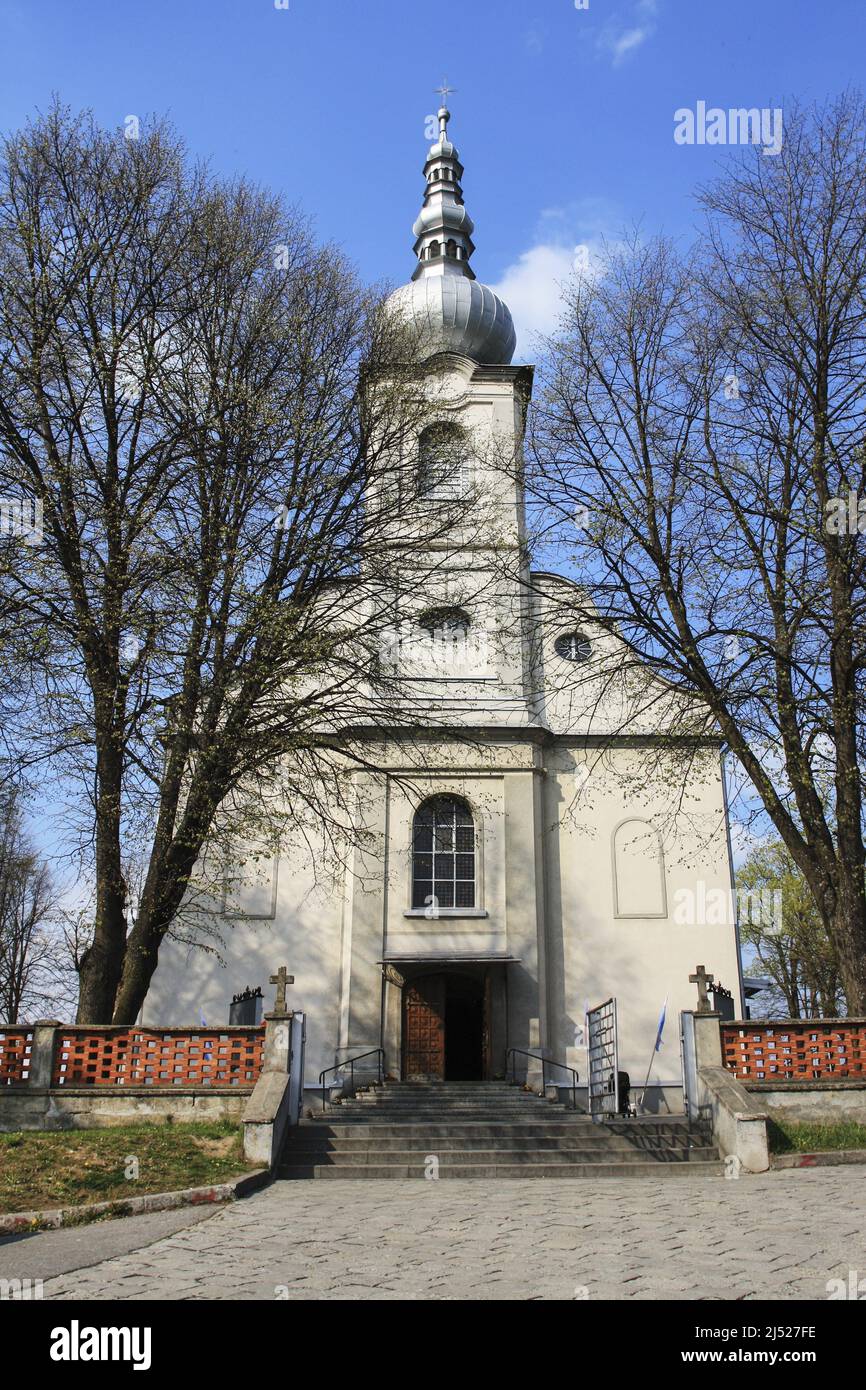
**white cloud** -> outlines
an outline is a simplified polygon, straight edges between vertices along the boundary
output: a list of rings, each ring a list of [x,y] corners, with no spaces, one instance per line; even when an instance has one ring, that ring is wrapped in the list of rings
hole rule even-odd
[[[534,244],[507,267],[498,281],[491,286],[510,308],[518,336],[515,360],[530,361],[537,353],[538,339],[556,331],[562,312],[562,295],[565,287],[577,274],[591,278],[598,273],[604,241],[611,242],[604,229],[610,225],[610,210],[604,200],[585,199],[567,208],[548,208],[541,214]]]
[[[521,254],[517,260],[506,269],[500,281],[492,287],[509,307],[518,333],[517,358],[524,358],[530,352],[534,335],[547,335],[555,329],[561,310],[562,287],[573,272],[574,251],[569,247],[550,244],[538,244]]]
[[[610,58],[614,67],[618,66],[652,36],[656,29],[657,0],[637,0],[626,19],[615,17],[602,29],[597,40],[597,51]]]

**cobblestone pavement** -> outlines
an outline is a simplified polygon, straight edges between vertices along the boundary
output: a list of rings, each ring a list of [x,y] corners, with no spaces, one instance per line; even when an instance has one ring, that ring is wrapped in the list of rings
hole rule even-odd
[[[480,1181],[320,1181],[280,1183],[148,1246],[45,1282],[44,1298],[131,1299],[302,1299],[342,1300],[581,1299],[827,1299],[827,1280],[866,1270],[866,1166],[784,1171],[733,1180],[691,1176],[665,1180],[509,1180],[495,1185]]]

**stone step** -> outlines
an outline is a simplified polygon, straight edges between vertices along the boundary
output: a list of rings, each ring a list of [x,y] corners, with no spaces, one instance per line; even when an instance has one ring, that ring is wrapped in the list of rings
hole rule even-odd
[[[707,1128],[690,1122],[685,1116],[620,1119],[595,1122],[583,1112],[506,1083],[417,1083],[388,1083],[370,1087],[290,1131],[278,1175],[290,1179],[323,1178],[423,1178],[429,1176],[431,1155],[437,1157],[439,1177],[496,1180],[509,1177],[654,1176],[681,1171],[713,1174],[723,1171]]]
[[[593,1126],[576,1116],[570,1119],[557,1117],[508,1121],[498,1121],[490,1118],[451,1120],[442,1116],[419,1122],[408,1120],[396,1121],[367,1116],[357,1119],[333,1119],[303,1121],[296,1133],[313,1132],[335,1135],[429,1135],[434,1136],[465,1135],[505,1137],[509,1135],[568,1137],[573,1139],[578,1135],[601,1136],[604,1143],[619,1138],[636,1143],[685,1142],[692,1138],[703,1139],[706,1132],[700,1129],[655,1131],[643,1130],[626,1131],[610,1130],[604,1126]]]
[[[400,1108],[418,1106],[426,1108],[439,1108],[466,1107],[516,1109],[544,1106],[559,1106],[565,1109],[565,1102],[557,1099],[549,1099],[526,1093],[508,1094],[500,1097],[467,1093],[437,1097],[427,1092],[414,1095],[391,1096],[385,1097],[361,1094],[357,1096],[331,1101],[330,1105],[342,1107],[357,1106],[380,1108]]]
[[[380,1092],[401,1092],[414,1089],[425,1089],[443,1092],[452,1092],[462,1090],[485,1091],[491,1092],[520,1090],[520,1086],[513,1082],[500,1079],[492,1081],[446,1081],[432,1079],[428,1080],[386,1081],[380,1083],[370,1083],[370,1088]]]
[[[509,1105],[515,1108],[525,1105],[564,1105],[564,1101],[549,1100],[542,1095],[531,1095],[526,1091],[502,1095],[474,1095],[469,1091],[461,1091],[460,1095],[431,1095],[430,1091],[418,1091],[418,1095],[354,1095],[340,1101],[332,1101],[331,1105],[366,1105],[366,1107],[384,1105],[441,1105],[443,1109],[447,1105]]]
[[[708,1133],[708,1127],[693,1123],[678,1125],[669,1123],[652,1125],[618,1121],[596,1123],[584,1115],[570,1111],[528,1111],[516,1116],[503,1116],[497,1111],[451,1113],[443,1111],[394,1113],[381,1111],[348,1112],[334,1111],[302,1120],[300,1128],[354,1127],[358,1125],[375,1125],[382,1122],[399,1126],[418,1123],[462,1128],[483,1125],[493,1125],[504,1129],[527,1128],[533,1132],[552,1125],[556,1131],[578,1132],[599,1136],[619,1135],[629,1137],[640,1135],[647,1139],[663,1136],[685,1136]]]
[[[381,1086],[367,1086],[361,1087],[367,1094],[388,1095],[404,1095],[409,1091],[427,1091],[432,1095],[537,1095],[538,1091],[531,1087],[524,1091],[524,1086],[516,1086],[510,1081],[384,1081]]]
[[[371,1163],[389,1165],[424,1161],[434,1155],[442,1165],[465,1164],[526,1164],[597,1163],[614,1162],[622,1164],[638,1161],[659,1163],[717,1161],[718,1155],[714,1148],[675,1149],[649,1153],[630,1150],[591,1149],[575,1146],[549,1150],[530,1149],[515,1147],[509,1144],[503,1146],[446,1149],[438,1145],[429,1151],[422,1145],[381,1150],[375,1145],[351,1151],[332,1151],[293,1145],[285,1151],[281,1165],[285,1169],[308,1165],[331,1163],[337,1166],[352,1167]]]
[[[356,1094],[374,1097],[396,1097],[422,1094],[444,1098],[450,1096],[487,1096],[492,1098],[515,1097],[537,1097],[542,1094],[540,1086],[528,1088],[508,1083],[444,1083],[440,1082],[420,1083],[386,1083],[382,1085],[358,1085]]]
[[[431,1092],[419,1091],[418,1093],[389,1096],[375,1096],[363,1093],[335,1100],[331,1104],[354,1104],[392,1107],[414,1105],[442,1107],[470,1105],[513,1108],[558,1105],[573,1109],[570,1096],[544,1096],[527,1092],[507,1092],[500,1096],[483,1093],[464,1092],[457,1094],[448,1094],[440,1097]]]
[[[416,1116],[433,1118],[440,1115],[460,1117],[494,1115],[509,1119],[519,1120],[524,1117],[551,1115],[579,1114],[566,1107],[540,1102],[536,1106],[528,1105],[502,1106],[466,1104],[452,1104],[441,1106],[423,1106],[419,1104],[386,1105],[370,1106],[353,1103],[327,1109],[324,1113],[345,1116],[365,1116],[373,1114],[399,1118]]]
[[[717,1159],[696,1163],[665,1163],[638,1161],[630,1163],[600,1162],[562,1164],[468,1163],[439,1166],[439,1180],[482,1179],[496,1182],[504,1179],[585,1178],[644,1178],[667,1179],[681,1176],[722,1177],[725,1166]],[[312,1179],[340,1179],[352,1181],[362,1179],[426,1179],[428,1170],[426,1163],[420,1162],[403,1164],[369,1164],[343,1168],[337,1164],[285,1165],[278,1170],[278,1177],[287,1180]]]
[[[570,1134],[562,1136],[516,1134],[478,1134],[460,1132],[434,1135],[427,1130],[419,1133],[402,1130],[398,1134],[385,1135],[377,1131],[364,1134],[312,1135],[301,1132],[290,1139],[288,1152],[308,1151],[349,1153],[370,1151],[385,1152],[412,1148],[416,1150],[431,1144],[438,1153],[487,1149],[500,1145],[510,1149],[536,1152],[579,1149],[583,1152],[664,1154],[695,1151],[712,1146],[704,1137],[696,1137],[693,1141],[673,1139],[649,1143],[631,1142],[624,1138]]]
[[[329,1102],[333,1105],[385,1108],[398,1108],[418,1106],[442,1108],[463,1107],[467,1106],[509,1109],[516,1109],[558,1105],[564,1107],[564,1101],[548,1099],[528,1094],[512,1096],[495,1097],[466,1093],[459,1096],[436,1097],[423,1093],[415,1096],[376,1097],[363,1095]]]

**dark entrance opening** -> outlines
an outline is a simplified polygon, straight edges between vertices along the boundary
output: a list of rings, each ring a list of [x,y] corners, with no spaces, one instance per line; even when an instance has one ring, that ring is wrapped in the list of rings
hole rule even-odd
[[[424,973],[408,980],[403,992],[402,1073],[404,1079],[484,1080],[488,1073],[486,1056],[489,1006],[484,977],[456,971]]]
[[[481,980],[450,973],[446,978],[445,1019],[445,1080],[483,1080],[484,1020],[484,994]]]

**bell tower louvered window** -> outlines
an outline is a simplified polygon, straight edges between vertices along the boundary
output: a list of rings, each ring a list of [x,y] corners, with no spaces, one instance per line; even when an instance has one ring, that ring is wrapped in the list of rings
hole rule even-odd
[[[466,486],[466,439],[464,431],[459,425],[449,422],[431,424],[421,433],[419,441],[419,490],[422,496],[432,499],[455,499],[465,494]]]

